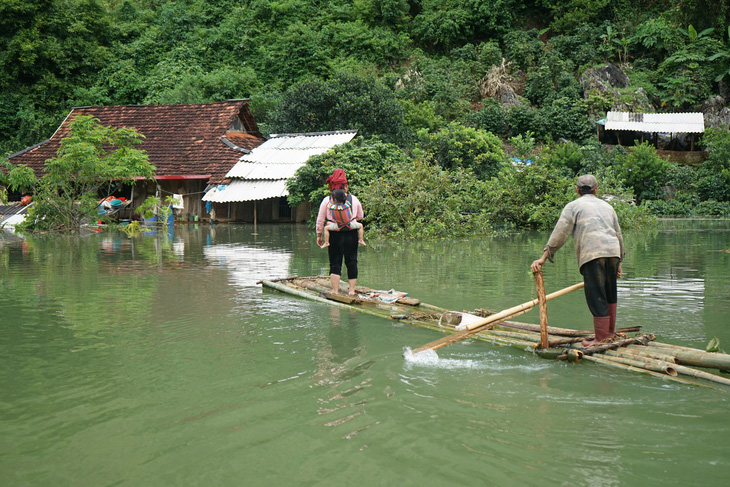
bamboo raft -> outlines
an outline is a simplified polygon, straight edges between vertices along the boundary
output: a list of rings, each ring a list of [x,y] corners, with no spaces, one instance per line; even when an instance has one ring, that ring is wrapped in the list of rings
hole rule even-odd
[[[576,330],[546,326],[545,301],[583,287],[581,283],[545,296],[540,274],[538,282],[538,299],[495,313],[485,309],[467,311],[454,311],[425,303],[402,292],[377,290],[362,286],[356,286],[356,296],[348,296],[346,283],[340,283],[340,293],[332,294],[329,278],[325,276],[305,277],[290,277],[259,281],[263,287],[339,307],[353,310],[434,330],[447,335],[440,339],[413,350],[412,354],[439,348],[468,337],[496,345],[514,347],[545,358],[576,362],[586,361],[695,386],[711,387],[716,384],[730,386],[730,379],[703,369],[717,369],[723,372],[730,372],[730,355],[657,342],[654,334],[641,332],[641,326],[617,329],[614,338],[583,348],[580,341],[594,339],[593,330]],[[541,309],[541,325],[516,322],[511,319],[532,310],[537,304]]]

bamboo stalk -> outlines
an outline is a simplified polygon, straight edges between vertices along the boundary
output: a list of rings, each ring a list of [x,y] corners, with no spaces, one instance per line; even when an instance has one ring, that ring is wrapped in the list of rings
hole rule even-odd
[[[615,349],[620,347],[624,347],[631,344],[649,342],[654,339],[653,334],[643,334],[636,337],[615,340],[605,343],[601,343],[582,349],[582,352],[587,355],[595,353],[601,353],[607,350]]]
[[[611,357],[610,360],[645,369],[668,374],[674,377],[678,375],[677,370],[669,363],[647,358],[643,360],[626,356],[631,354],[625,354],[619,351],[609,350],[604,354]]]
[[[548,327],[547,307],[543,275],[542,270],[534,273],[536,283],[538,302],[538,306],[540,321],[540,348],[549,348]]]
[[[492,329],[484,332],[486,334],[504,337],[509,338],[514,338],[522,340],[528,341],[535,344],[540,343],[540,336],[535,334],[529,334],[519,333],[497,330]],[[546,346],[542,348],[547,348]]]
[[[712,382],[719,383],[725,385],[730,385],[730,379],[729,379],[704,371],[697,370],[692,368],[681,365],[675,365],[676,370],[681,374],[686,375],[693,377],[707,380]]]
[[[384,316],[383,314],[374,312],[367,308],[361,307],[355,307],[351,305],[330,300],[317,296],[316,296],[286,285],[266,280],[261,280],[262,284],[267,287],[286,293],[295,295],[316,301],[339,307],[350,309],[356,309],[371,315],[382,317]]]
[[[594,330],[577,330],[548,326],[548,333],[551,335],[574,337],[581,337],[583,338],[594,335]],[[532,324],[524,323],[504,322],[498,326],[504,328],[520,329],[539,332],[541,326]],[[616,333],[625,333],[638,332],[641,330],[641,326],[630,327],[620,328],[615,330]]]
[[[695,348],[666,343],[660,342],[655,342],[655,346],[660,347],[675,349],[695,352],[699,351],[700,352],[708,353],[710,352],[705,352],[702,350]]]
[[[632,345],[627,346],[626,348],[631,351],[640,355],[645,356],[651,357],[656,359],[663,360],[669,363],[676,363],[676,358],[672,355],[662,353],[643,345]]]
[[[667,362],[657,359],[655,359],[655,363],[668,365],[678,373],[696,378],[702,379],[721,384],[730,386],[730,379],[722,377],[718,375],[684,366]],[[606,354],[621,354],[626,353],[622,350],[620,351],[607,351]]]
[[[557,347],[563,345],[571,344],[580,342],[585,338],[583,337],[570,337],[572,338],[567,338],[549,341],[549,348]]]
[[[634,349],[630,349],[627,347],[623,347],[612,352],[624,354],[629,358],[633,358],[637,360],[651,360],[665,362],[671,364],[676,365],[676,359],[672,356],[663,355],[660,357],[654,356],[640,353],[640,352]],[[608,354],[608,350],[606,353]]]
[[[712,368],[716,368],[722,370],[730,370],[730,355],[724,354],[706,352],[698,350],[686,350],[682,347],[667,346],[664,344],[649,343],[648,345],[658,349],[665,353],[675,356],[679,364]]]
[[[591,355],[583,355],[582,358],[589,361],[629,371],[644,373],[666,380],[674,381],[689,385],[707,387],[712,388],[712,386],[701,384],[695,382],[665,374],[656,372],[649,370],[615,362],[604,357],[598,357]]]

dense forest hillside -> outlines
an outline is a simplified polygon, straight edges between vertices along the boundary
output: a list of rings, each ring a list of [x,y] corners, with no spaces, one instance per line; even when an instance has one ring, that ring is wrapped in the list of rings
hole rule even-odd
[[[728,0],[566,0],[420,0],[278,0],[6,0],[0,3],[0,152],[7,153],[47,139],[73,106],[202,102],[250,96],[258,119],[271,130],[302,129],[355,128],[345,115],[333,120],[326,116],[305,120],[295,112],[302,109],[327,110],[327,89],[347,91],[368,90],[363,96],[397,102],[404,116],[376,122],[363,130],[392,135],[394,126],[405,122],[406,128],[433,130],[453,120],[517,136],[525,125],[543,139],[552,130],[532,118],[577,117],[610,108],[611,100],[599,92],[585,98],[579,79],[588,68],[610,62],[621,65],[631,79],[631,88],[621,95],[632,100],[631,91],[642,87],[648,101],[643,110],[692,110],[723,89],[717,77],[730,74],[730,46],[727,35],[730,13]],[[533,114],[521,106],[504,127],[504,115],[490,103],[504,83],[538,111]],[[579,137],[586,131],[578,122],[563,121],[553,136]],[[341,83],[326,83],[344,72],[353,89]]]
[[[644,112],[698,111],[710,100],[719,111],[730,96],[730,0],[275,0],[3,0],[0,4],[0,154],[7,155],[48,138],[73,106],[194,103],[251,97],[251,108],[265,133],[358,128],[365,138],[391,145],[411,159],[422,149],[447,172],[455,167],[471,167],[480,181],[487,181],[498,169],[444,147],[461,137],[490,146],[493,135],[530,158],[533,147],[545,144],[547,156],[570,166],[572,149],[575,169],[592,168],[600,157],[587,157],[585,149],[551,147],[558,139],[580,144],[595,135],[595,121],[612,108]],[[595,73],[609,66],[628,80],[619,87],[596,82]],[[660,199],[656,188],[669,182],[663,179],[640,199]],[[730,195],[705,195],[698,198],[728,201]],[[647,189],[624,179],[621,183],[637,192]]]

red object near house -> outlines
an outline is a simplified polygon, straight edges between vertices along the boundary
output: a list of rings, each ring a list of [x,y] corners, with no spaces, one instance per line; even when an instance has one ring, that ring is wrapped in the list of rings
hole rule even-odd
[[[31,196],[27,195],[25,196],[23,196],[20,201],[21,205],[25,206],[29,204],[30,204],[31,200],[32,200]]]

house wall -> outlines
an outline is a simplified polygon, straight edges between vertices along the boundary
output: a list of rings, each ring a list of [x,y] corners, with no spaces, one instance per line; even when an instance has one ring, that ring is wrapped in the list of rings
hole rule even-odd
[[[293,208],[289,207],[286,198],[272,198],[253,202],[247,202],[225,203],[216,205],[216,220],[224,221],[250,223],[254,223],[254,207],[256,214],[256,219],[257,223],[287,223],[306,222],[310,216],[311,204],[303,204]],[[224,211],[226,216],[222,216]]]

